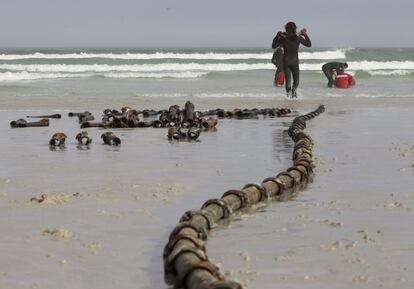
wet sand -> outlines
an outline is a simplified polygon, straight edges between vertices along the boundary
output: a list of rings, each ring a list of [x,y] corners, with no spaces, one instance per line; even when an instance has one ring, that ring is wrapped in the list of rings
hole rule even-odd
[[[44,110],[17,110],[12,105],[0,112],[1,156],[3,167],[0,173],[0,231],[4,232],[0,237],[0,288],[165,288],[161,254],[169,233],[185,210],[199,207],[207,199],[220,196],[224,191],[274,175],[291,165],[292,143],[285,131],[293,117],[250,120],[222,120],[215,132],[202,133],[199,143],[168,143],[165,129],[121,129],[113,130],[122,140],[121,146],[116,148],[102,145],[99,129],[87,129],[94,141],[89,149],[78,149],[74,137],[80,130],[77,121],[66,116],[69,109],[89,110],[97,117],[110,101],[92,108],[78,105],[63,107],[52,103]],[[193,100],[197,108],[203,109],[219,107],[234,108],[243,103],[245,107],[287,106],[304,113],[315,108],[320,102],[327,104],[327,112],[309,123],[307,130],[315,140],[316,172],[315,181],[292,201],[268,204],[257,212],[213,231],[208,243],[209,257],[222,264],[223,271],[250,288],[351,288],[414,288],[414,279],[409,273],[414,270],[413,213],[414,141],[411,136],[412,101],[408,99],[383,101],[365,99],[356,104],[346,100],[280,101],[250,99],[230,100],[203,99]],[[9,129],[8,122],[26,115],[48,113],[59,111],[65,116],[59,120],[53,120],[48,128]],[[48,139],[57,131],[64,131],[68,136],[65,149],[49,151]],[[181,98],[149,102],[141,99],[128,103],[143,108],[161,108],[173,103],[183,103]],[[39,201],[45,193],[46,201]]]
[[[281,203],[272,203],[255,215],[246,217],[227,228],[218,230],[210,237],[209,248],[210,256],[222,264],[228,275],[246,284],[248,288],[274,288],[278,286],[287,288],[414,288],[414,280],[412,273],[414,266],[413,218],[414,194],[414,142],[410,133],[412,110],[406,108],[334,110],[328,108],[326,114],[310,122],[308,129],[315,141],[316,169],[315,181],[292,201]]]

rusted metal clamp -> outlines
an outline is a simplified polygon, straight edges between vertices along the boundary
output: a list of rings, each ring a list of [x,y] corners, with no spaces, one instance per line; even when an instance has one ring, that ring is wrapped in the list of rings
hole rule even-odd
[[[232,213],[232,209],[230,205],[224,201],[220,199],[209,199],[202,205],[201,209],[204,209],[208,207],[209,205],[214,204],[218,206],[222,209],[223,214],[223,218],[228,218]]]
[[[204,228],[200,226],[198,226],[190,222],[181,222],[181,223],[177,225],[171,233],[169,237],[169,242],[173,239],[178,235],[179,235],[182,230],[186,228],[188,228],[192,229],[197,232],[197,235],[199,239],[206,240],[207,238],[207,230]]]
[[[298,118],[293,119],[293,120],[291,124],[291,128],[293,126],[300,125],[304,125],[306,124],[306,120],[302,118],[296,117]]]
[[[292,181],[292,187],[297,185],[301,182],[298,182],[294,176],[290,173],[287,171],[283,172],[282,172],[277,175],[276,178],[277,179],[282,176],[284,176],[289,177]]]
[[[307,134],[302,131],[301,134],[301,138],[297,141],[305,141],[309,142],[313,144],[313,139]]]
[[[295,123],[291,126],[292,130],[304,130],[306,128],[304,124],[302,123]]]
[[[292,157],[292,158],[295,162],[296,159],[300,159],[301,158],[305,155],[310,159],[312,159],[313,155],[312,151],[303,149],[295,151],[294,152],[294,153]]]
[[[230,195],[234,195],[239,198],[241,204],[240,209],[246,208],[248,204],[248,200],[249,201],[246,193],[240,190],[228,190],[223,194],[221,198],[223,199],[225,197]]]
[[[190,221],[193,216],[198,215],[202,217],[206,220],[208,227],[208,229],[211,229],[217,226],[212,215],[208,213],[210,213],[211,212],[204,210],[189,210],[183,214],[179,221],[180,223],[183,222]]]
[[[302,131],[298,131],[300,132],[296,132],[291,136],[294,141],[296,142],[303,139],[309,139],[311,142],[311,139],[307,134]]]
[[[295,144],[304,143],[311,145],[313,145],[313,141],[309,136],[308,138],[304,138],[299,140],[295,142]]]
[[[312,141],[312,139],[309,134],[308,134],[302,130],[303,131],[299,134],[301,134],[301,138],[304,139],[309,139],[307,140]]]
[[[298,166],[299,165],[300,165],[306,168],[308,175],[313,174],[312,162],[306,159],[297,159],[299,160],[295,160],[294,165]]]
[[[295,118],[297,119],[294,119],[292,123],[292,127],[300,127],[301,129],[305,129],[306,127],[306,121],[304,119],[300,118]]]
[[[298,116],[294,118],[293,122],[298,121],[300,121],[305,122],[306,120],[302,117],[304,116]]]
[[[270,195],[261,184],[255,183],[248,183],[241,189],[248,189],[250,187],[255,187],[260,193],[260,197],[259,202],[266,201],[268,201],[270,199]]]
[[[269,177],[267,178],[262,181],[262,186],[263,184],[264,183],[269,181],[273,182],[278,185],[279,191],[278,189],[278,194],[281,194],[285,189],[286,191],[286,185],[281,180],[274,177]]]
[[[172,285],[174,282],[177,276],[176,271],[174,265],[175,260],[181,255],[187,253],[191,253],[198,257],[201,261],[205,261],[208,260],[207,255],[201,250],[195,247],[186,245],[185,245],[174,248],[168,257],[164,259],[164,268],[165,280],[167,284]]]
[[[293,150],[295,151],[299,149],[305,149],[310,150],[312,146],[312,143],[309,143],[305,141],[300,141],[302,142],[298,142],[294,145],[294,149]]]
[[[209,285],[209,289],[242,289],[242,285],[234,281],[222,280],[224,281],[222,281],[219,280],[214,282]]]
[[[290,173],[291,171],[295,171],[299,173],[300,175],[300,182],[301,182],[305,180],[307,181],[307,173],[304,172],[297,168],[298,167],[293,166],[289,168],[286,171]]]
[[[205,252],[206,250],[204,241],[196,237],[189,235],[178,235],[170,241],[165,245],[163,253],[163,257],[164,259],[168,257],[170,255],[174,248],[177,243],[182,240],[186,240],[193,243],[195,247]]]
[[[166,259],[166,264],[169,265],[173,265],[174,261],[181,255],[185,253],[191,253],[195,255],[201,260],[203,261],[207,260],[207,256],[204,251],[201,250],[196,247],[191,246],[187,245],[185,245],[174,248],[170,254]]]
[[[220,272],[218,267],[212,263],[208,261],[202,261],[202,262],[194,264],[186,270],[186,271],[181,279],[177,279],[174,288],[177,289],[185,288],[187,279],[193,271],[198,270],[203,270],[207,271],[213,276],[220,281],[223,281],[224,279],[223,275]]]
[[[297,128],[290,127],[287,131],[289,136],[293,139],[294,139],[296,135],[302,132],[302,130]]]

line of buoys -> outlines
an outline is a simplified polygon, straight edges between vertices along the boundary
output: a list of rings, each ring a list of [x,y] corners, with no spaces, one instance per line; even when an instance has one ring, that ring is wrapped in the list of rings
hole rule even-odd
[[[235,109],[228,111],[224,111],[226,110],[218,108],[216,109],[207,111],[200,114],[203,116],[208,116],[215,115],[221,118],[228,118],[245,119],[256,118],[260,115],[274,117],[272,116],[277,116],[277,117],[291,113],[291,110],[287,108],[280,108],[282,109],[275,108],[271,108],[259,109],[255,108],[251,109]]]
[[[275,108],[261,109],[235,109],[232,111],[227,111],[220,109],[211,110],[203,112],[194,110],[194,106],[191,102],[187,101],[183,110],[180,110],[179,106],[175,105],[171,106],[168,111],[162,111],[159,120],[161,124],[160,127],[170,127],[168,134],[168,138],[171,140],[194,140],[198,138],[202,130],[207,130],[214,129],[218,122],[218,118],[226,118],[249,119],[256,118],[260,115],[280,116],[285,115],[292,111],[284,108],[280,109]]]
[[[158,111],[145,109],[141,111],[132,109],[129,107],[122,108],[120,112],[114,109],[105,109],[103,118],[101,122],[91,122],[84,119],[88,112],[80,113],[70,113],[73,115],[82,118],[81,124],[81,128],[95,127],[110,128],[143,128],[150,127],[157,128],[186,127],[195,126],[201,128],[213,128],[216,121],[210,123],[202,124],[210,117],[215,116],[218,118],[225,118],[248,119],[258,118],[259,115],[268,116],[282,116],[290,113],[292,111],[286,108],[244,109],[235,109],[228,111],[221,109],[217,109],[206,111],[195,111],[194,103],[187,101],[183,109],[176,105],[171,105],[168,110],[160,110]],[[146,121],[140,119],[139,114],[144,118],[153,118],[159,115],[158,119]]]
[[[242,109],[235,109],[227,111],[223,109],[216,109],[205,111],[196,111],[193,102],[187,101],[182,110],[179,105],[172,105],[167,109],[157,111],[152,109],[136,110],[128,106],[122,107],[120,111],[115,109],[105,109],[103,112],[102,120],[98,122],[93,122],[95,118],[90,111],[78,112],[69,112],[68,117],[77,117],[79,121],[81,129],[95,127],[108,129],[113,128],[146,128],[150,127],[157,128],[169,128],[167,135],[169,140],[192,141],[198,139],[202,131],[214,131],[218,123],[218,118],[226,118],[247,119],[258,118],[259,115],[268,116],[275,116],[279,117],[290,113],[292,111],[288,108]],[[37,122],[28,122],[23,119],[19,119],[10,123],[11,128],[32,127],[49,126],[49,122],[48,118],[61,118],[61,114],[53,114],[41,116],[27,116],[30,118],[45,117]],[[82,134],[80,140],[87,142],[86,138]],[[116,144],[118,141],[111,140],[111,144]],[[101,139],[112,139],[107,137]],[[142,114],[142,119],[139,118]]]
[[[53,134],[50,140],[49,141],[49,145],[52,147],[61,147],[65,145],[65,141],[67,137],[65,133],[61,132],[56,132],[58,133]],[[111,132],[107,132],[101,135],[104,144],[117,146],[121,144],[121,140],[113,133]],[[89,133],[85,131],[81,131],[81,132],[77,134],[75,138],[77,141],[79,146],[89,146],[92,142],[92,138],[87,134]]]
[[[218,221],[229,218],[232,214],[256,203],[272,199],[281,200],[292,194],[295,190],[303,188],[308,182],[312,181],[313,173],[313,163],[312,154],[313,142],[310,136],[303,131],[306,126],[306,121],[315,117],[325,111],[324,105],[312,112],[295,118],[287,132],[294,142],[293,157],[293,165],[286,170],[273,177],[266,178],[261,184],[255,183],[247,184],[240,190],[230,190],[224,193],[220,199],[211,199],[205,202],[199,210],[192,210],[187,212],[181,217],[180,222],[171,233],[163,252],[165,280],[168,285],[174,285],[174,288],[197,289],[239,289],[243,287],[237,282],[225,280],[216,265],[211,262],[208,258],[205,245],[208,231],[215,227]]]

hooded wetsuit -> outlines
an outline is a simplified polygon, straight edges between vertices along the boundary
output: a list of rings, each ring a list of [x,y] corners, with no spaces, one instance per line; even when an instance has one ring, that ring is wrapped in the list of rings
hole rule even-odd
[[[322,66],[322,70],[327,78],[328,78],[328,87],[332,87],[334,83],[333,74],[333,70],[336,70],[336,73],[339,75],[344,73],[345,67],[345,63],[337,62],[331,62],[327,63]]]
[[[298,34],[291,34],[283,33],[278,35],[273,39],[272,46],[274,49],[280,45],[282,45],[284,49],[284,57],[283,59],[285,76],[286,80],[285,86],[288,93],[292,90],[291,81],[291,74],[293,77],[293,88],[292,95],[296,93],[296,90],[299,84],[299,64],[298,53],[299,45],[302,44],[307,47],[311,47],[311,41],[306,34],[296,35]]]

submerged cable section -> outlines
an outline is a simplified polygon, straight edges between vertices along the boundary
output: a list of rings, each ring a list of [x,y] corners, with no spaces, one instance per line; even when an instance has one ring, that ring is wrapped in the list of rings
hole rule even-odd
[[[294,142],[294,146],[292,158],[294,164],[284,171],[274,176],[264,179],[261,184],[255,183],[246,184],[241,190],[230,190],[225,192],[221,198],[207,200],[199,210],[191,210],[184,213],[178,224],[171,233],[163,252],[165,281],[169,285],[174,285],[174,288],[197,289],[242,289],[242,285],[234,281],[226,280],[216,265],[211,262],[207,255],[205,246],[209,231],[215,227],[219,221],[230,218],[235,213],[260,202],[266,202],[270,200],[285,200],[299,189],[303,189],[313,178],[313,139],[304,132],[307,121],[312,119],[324,112],[325,108],[322,104],[315,111],[296,117],[287,132]]]

